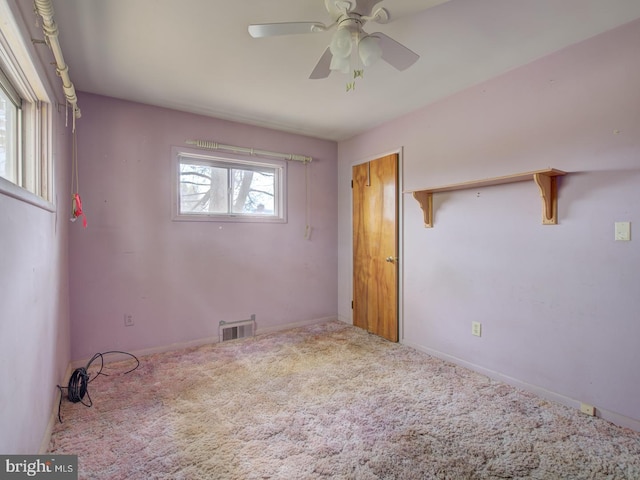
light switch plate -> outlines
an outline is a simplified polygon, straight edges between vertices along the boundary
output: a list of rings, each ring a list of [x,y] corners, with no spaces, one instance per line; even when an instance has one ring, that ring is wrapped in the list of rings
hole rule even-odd
[[[615,222],[615,241],[630,241],[630,222]]]
[[[473,321],[472,324],[472,335],[480,337],[482,332],[481,323],[476,321]]]

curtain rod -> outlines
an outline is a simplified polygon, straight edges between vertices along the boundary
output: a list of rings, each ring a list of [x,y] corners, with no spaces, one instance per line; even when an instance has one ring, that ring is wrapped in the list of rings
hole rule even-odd
[[[224,150],[229,152],[246,154],[252,156],[264,156],[306,163],[312,162],[312,157],[295,154],[288,154],[255,149],[251,148],[228,145],[220,144],[216,142],[204,140],[186,140],[186,143],[190,145],[194,145],[198,147],[213,150]]]
[[[37,13],[43,18],[43,31],[47,39],[47,42],[53,53],[56,63],[56,71],[62,80],[62,84],[65,96],[68,102],[72,105],[74,118],[81,118],[81,112],[77,103],[77,99],[74,86],[69,77],[68,67],[65,63],[63,55],[58,38],[58,28],[53,18],[53,8],[51,0],[35,0],[35,6]]]

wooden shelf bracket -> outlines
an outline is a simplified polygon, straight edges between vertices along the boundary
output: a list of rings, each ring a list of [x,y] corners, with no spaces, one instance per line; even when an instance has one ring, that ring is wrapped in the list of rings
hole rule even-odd
[[[425,227],[430,228],[434,226],[433,193],[444,192],[489,186],[533,180],[539,189],[542,200],[542,224],[547,225],[554,225],[558,223],[557,214],[558,191],[557,178],[567,173],[556,169],[547,169],[479,180],[431,188],[409,191],[418,202],[423,212]]]
[[[433,228],[433,194],[428,191],[414,191],[413,196],[418,202],[420,206],[423,211],[424,221],[424,226],[427,228]]]
[[[557,185],[556,176],[551,176],[544,173],[535,173],[533,176],[534,182],[538,185],[543,204],[542,215],[542,224],[551,225],[557,224]]]

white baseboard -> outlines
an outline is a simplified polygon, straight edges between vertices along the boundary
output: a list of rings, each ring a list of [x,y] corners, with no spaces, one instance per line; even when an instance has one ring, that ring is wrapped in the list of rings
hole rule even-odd
[[[162,353],[196,347],[207,344],[215,343],[219,341],[219,337],[217,336],[208,337],[185,342],[181,342],[129,352],[139,358],[149,355],[158,353]],[[112,353],[107,356],[104,356],[104,364],[111,363],[123,360],[131,359],[130,355],[119,353]],[[74,360],[72,363],[74,369],[82,367],[86,367],[90,359]]]
[[[596,408],[596,414],[597,416],[617,425],[628,428],[635,431],[640,432],[640,420],[636,419],[611,411],[603,409]]]
[[[329,316],[331,317],[326,317],[315,319],[290,323],[286,324],[263,328],[258,327],[256,331],[256,335],[268,334],[274,332],[286,330],[323,323],[337,320],[337,316]]]
[[[60,393],[57,389],[52,404],[52,411],[46,428],[40,445],[38,454],[42,455],[46,453],[48,449],[50,442],[54,424],[58,421],[58,415],[59,397]],[[70,377],[73,370],[70,362],[63,377],[67,379]]]
[[[190,348],[208,344],[219,343],[219,335],[215,336],[207,337],[184,342],[180,342],[162,346],[155,347],[129,352],[139,358],[153,354],[162,353]],[[263,328],[258,324],[256,331],[256,335],[260,335],[295,328],[332,321],[338,319],[334,316],[332,316],[290,323],[269,327]],[[130,355],[114,353],[104,357],[105,364],[123,360],[130,359]],[[73,369],[86,366],[90,359],[77,360],[72,362]]]
[[[434,357],[439,358],[464,367],[487,376],[492,379],[497,380],[532,393],[544,399],[548,400],[573,408],[580,409],[581,402],[577,400],[533,384],[528,383],[501,373],[464,360],[454,356],[420,345],[409,342],[403,341],[403,344],[428,354]],[[640,420],[625,416],[618,413],[596,407],[596,416],[617,425],[640,432]]]

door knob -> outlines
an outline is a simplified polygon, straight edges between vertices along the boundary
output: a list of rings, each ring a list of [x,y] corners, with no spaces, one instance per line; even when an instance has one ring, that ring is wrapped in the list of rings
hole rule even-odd
[[[392,256],[389,256],[384,260],[389,263],[393,263],[398,259]]]

